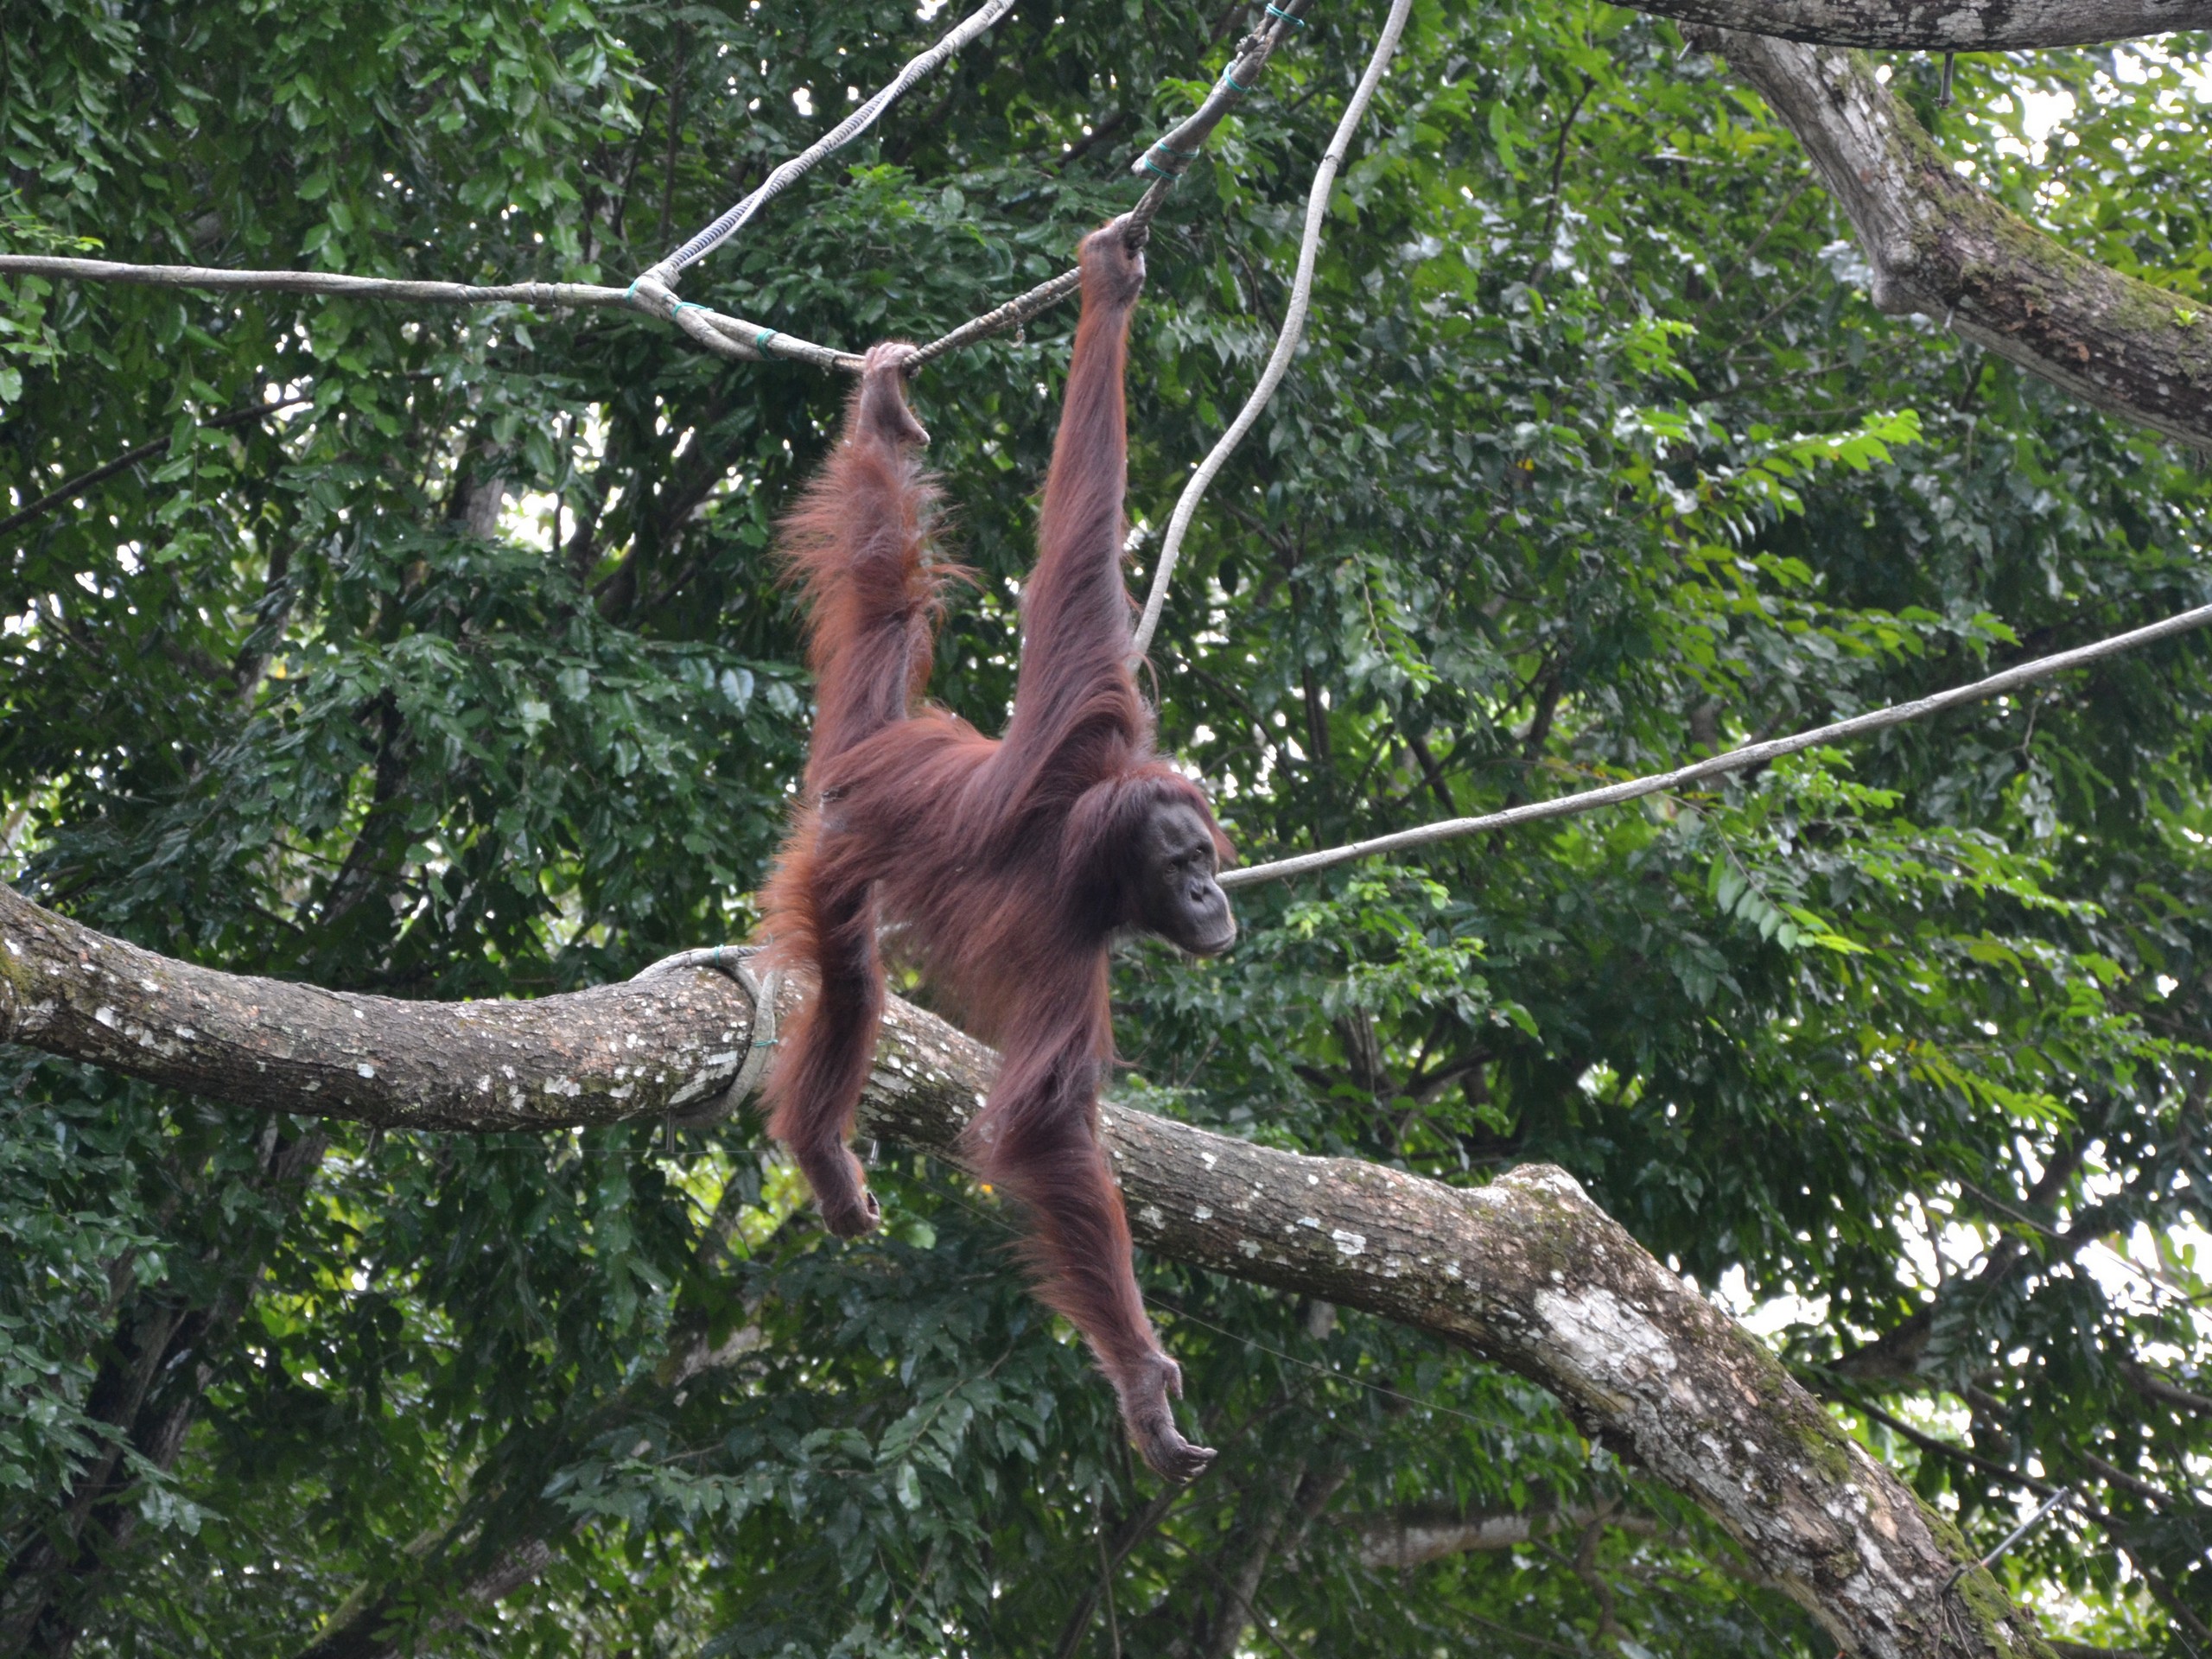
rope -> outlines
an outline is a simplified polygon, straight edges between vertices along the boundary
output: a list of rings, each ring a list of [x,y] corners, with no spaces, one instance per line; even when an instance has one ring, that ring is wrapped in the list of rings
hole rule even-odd
[[[747,1052],[727,1087],[718,1095],[687,1112],[669,1112],[666,1122],[671,1136],[674,1127],[702,1127],[723,1121],[753,1096],[766,1071],[771,1051],[779,1044],[777,1001],[781,987],[781,971],[771,968],[756,977],[747,960],[761,950],[759,945],[721,945],[680,951],[653,963],[633,976],[633,982],[688,969],[706,968],[734,977],[747,993],[753,1005],[753,1025]]]
[[[1016,0],[988,0],[931,47],[909,60],[891,81],[808,149],[781,164],[758,188],[659,262],[648,272],[665,283],[737,233],[766,203],[797,182],[818,163],[864,132],[890,105],[1011,10]]]
[[[1318,251],[1333,184],[1351,138],[1397,48],[1410,11],[1411,0],[1395,0],[1361,80],[1344,113],[1309,191],[1306,223],[1289,304],[1275,346],[1256,386],[1230,425],[1199,465],[1173,510],[1132,646],[1132,664],[1142,660],[1158,625],[1185,534],[1208,486],[1271,400],[1300,343],[1308,311]]]
[[[1155,175],[1138,203],[1125,218],[1125,233],[1132,248],[1142,248],[1148,238],[1150,226],[1177,181],[1223,118],[1255,88],[1270,57],[1294,30],[1306,26],[1302,15],[1311,0],[1289,0],[1287,5],[1268,4],[1266,16],[1271,20],[1246,35],[1210,93],[1197,110],[1142,154],[1130,169]],[[1155,158],[1162,153],[1169,159],[1164,162]]]
[[[1491,814],[1443,821],[1342,846],[1223,873],[1218,880],[1225,889],[1239,889],[1382,855],[1529,823],[1560,818],[1662,792],[1821,746],[1846,741],[1968,704],[2126,651],[2212,625],[2211,604],[2081,647],[2031,661],[1970,683],[1775,740],[1745,746],[1677,769]]]
[[[704,230],[621,289],[584,283],[476,284],[365,277],[323,271],[225,270],[194,266],[135,264],[49,256],[0,254],[0,273],[226,291],[276,291],[457,304],[518,303],[574,308],[630,308],[670,321],[697,345],[717,356],[737,361],[797,360],[823,369],[857,374],[864,357],[677,298],[668,280],[734,234],[769,200],[870,124],[898,96],[1009,10],[1016,0],[990,0],[928,50],[911,60],[888,85]],[[1152,184],[1124,221],[1135,245],[1141,245],[1173,182],[1224,114],[1244,97],[1277,46],[1303,23],[1306,0],[1268,6],[1271,24],[1243,41],[1227,75],[1199,108],[1141,156],[1132,170],[1143,171],[1151,160]],[[1071,269],[949,332],[916,352],[916,366],[982,339],[1020,326],[1077,290],[1080,273]]]

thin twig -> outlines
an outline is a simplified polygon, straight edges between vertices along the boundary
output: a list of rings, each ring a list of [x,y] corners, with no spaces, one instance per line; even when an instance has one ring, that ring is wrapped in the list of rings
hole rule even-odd
[[[134,465],[167,451],[173,441],[173,434],[135,447],[110,461],[71,478],[50,492],[0,519],[0,535],[3,535],[54,507]],[[297,397],[281,401],[253,405],[226,412],[199,423],[199,430],[221,430],[246,423],[313,402],[313,397]]]
[[[2044,657],[1937,694],[1890,706],[1780,739],[1750,744],[1674,770],[1484,816],[1447,820],[1326,849],[1222,874],[1224,887],[1242,888],[1400,850],[1535,822],[1560,818],[1669,791],[1823,745],[1839,742],[1948,711],[2132,649],[2212,625],[2212,604],[2075,649]]]
[[[1551,170],[1550,187],[1544,227],[1541,238],[1541,253],[1523,281],[1532,286],[1552,268],[1554,239],[1561,203],[1560,194],[1564,164],[1573,124],[1594,88],[1594,80],[1585,75],[1582,88],[1561,122]]]

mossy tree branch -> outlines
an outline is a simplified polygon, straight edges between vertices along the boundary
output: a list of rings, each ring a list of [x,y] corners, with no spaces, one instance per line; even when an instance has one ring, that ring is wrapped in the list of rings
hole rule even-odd
[[[1700,36],[1757,89],[1804,145],[1817,172],[1848,216],[1872,273],[1872,298],[1887,314],[1921,313],[2098,407],[2198,447],[2212,448],[2212,312],[2081,255],[2003,207],[1958,172],[1931,137],[1857,52],[1717,29]]]

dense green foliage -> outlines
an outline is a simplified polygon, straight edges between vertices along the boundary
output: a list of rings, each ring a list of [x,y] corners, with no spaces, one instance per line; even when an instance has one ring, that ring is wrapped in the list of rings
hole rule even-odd
[[[849,1249],[825,1240],[749,1122],[664,1147],[651,1127],[515,1144],[277,1123],[9,1050],[0,1095],[0,1574],[46,1608],[35,1652],[291,1655],[353,1596],[421,1625],[434,1653],[761,1655],[1231,1651],[1216,1612],[1230,1584],[1256,1582],[1255,1654],[1822,1655],[1832,1648],[1699,1517],[1579,1435],[1541,1392],[1398,1330],[1223,1281],[1153,1269],[1148,1283],[1219,1467],[1170,1503],[1120,1445],[1109,1393],[1020,1294],[994,1199],[885,1147],[886,1234]],[[1563,1163],[1654,1251],[1745,1308],[1877,1451],[1987,1543],[2031,1501],[2016,1471],[2088,1494],[2002,1568],[2079,1640],[2187,1651],[2212,1616],[2201,1202],[2212,1008],[2212,650],[2201,639],[1712,791],[1246,895],[1237,951],[1202,967],[1132,948],[1117,982],[1134,1098],[1244,1134],[1471,1182],[1530,1159]],[[2202,470],[1918,321],[1876,315],[1841,224],[1786,132],[1668,27],[1602,7],[1423,4],[1339,193],[1306,355],[1204,514],[1154,655],[1166,740],[1209,780],[1249,857],[1560,791],[1891,700],[2212,600]],[[0,473],[18,506],[141,444],[157,452],[0,537],[0,832],[26,892],[103,928],[207,964],[416,997],[525,995],[622,976],[667,950],[742,935],[803,752],[807,690],[770,527],[822,446],[842,388],[804,368],[720,364],[651,321],[13,282],[0,296]],[[456,278],[626,280],[814,134],[945,23],[900,4],[0,1],[0,238],[10,250]],[[835,343],[934,334],[1064,265],[1079,233],[1135,198],[1126,159],[1217,71],[1243,11],[1131,3],[1021,10],[687,282],[687,294]],[[1310,175],[1381,11],[1326,4],[1161,219],[1133,356],[1133,509],[1156,525],[1265,356]],[[1937,116],[1932,65],[1900,58],[1896,82],[1983,181],[2094,255],[2212,303],[2207,111],[2156,52],[1961,60],[1957,106]],[[941,645],[936,695],[990,728],[1011,692],[1014,615],[1071,315],[938,365],[917,391],[973,567]],[[1411,1569],[1362,1567],[1362,1526],[1421,1512],[1611,1502],[1615,1524]],[[2033,162],[2024,97],[2065,91],[2077,116]]]

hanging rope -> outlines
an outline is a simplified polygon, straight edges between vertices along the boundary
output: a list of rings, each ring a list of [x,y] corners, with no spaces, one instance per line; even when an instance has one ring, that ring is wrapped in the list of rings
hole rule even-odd
[[[1288,307],[1275,346],[1255,387],[1230,426],[1200,464],[1175,505],[1133,642],[1132,665],[1142,660],[1157,626],[1185,537],[1207,487],[1271,400],[1300,343],[1308,309],[1318,251],[1333,185],[1351,138],[1396,50],[1410,10],[1411,0],[1395,0],[1367,68],[1344,113],[1309,191],[1304,232]]]
[[[1478,817],[1446,820],[1327,849],[1222,873],[1223,887],[1237,889],[1319,871],[1347,862],[1529,823],[1560,818],[1656,794],[1824,745],[1840,742],[1969,704],[2112,656],[2212,624],[2212,604],[2103,640],[2020,664],[1962,686],[1777,739],[1745,746],[1677,769]]]

